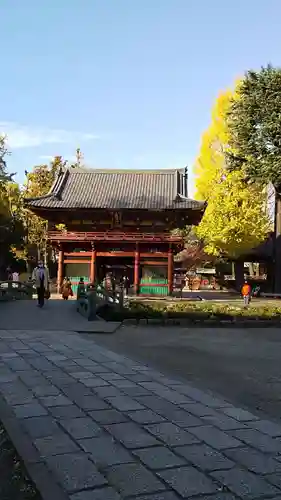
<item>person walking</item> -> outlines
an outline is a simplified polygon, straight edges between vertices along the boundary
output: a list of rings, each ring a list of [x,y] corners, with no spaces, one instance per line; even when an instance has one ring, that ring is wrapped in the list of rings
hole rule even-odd
[[[80,295],[84,296],[86,291],[85,287],[84,278],[82,277],[80,277],[80,279],[78,283],[77,290],[77,299],[78,299],[82,296]]]
[[[61,290],[61,292],[63,300],[68,300],[69,296],[73,296],[72,285],[69,279],[69,278],[66,277],[63,282]]]
[[[248,306],[250,304],[251,294],[251,287],[248,283],[246,279],[242,287],[241,292],[243,298],[244,304],[246,306]]]
[[[15,272],[12,273],[12,279],[14,282],[18,282],[19,280],[19,273],[15,271]]]
[[[7,267],[6,272],[7,276],[7,280],[12,281],[13,279],[13,275],[12,271],[10,267]]]
[[[38,301],[38,307],[42,308],[44,305],[45,297],[50,294],[49,293],[49,273],[47,267],[45,267],[42,261],[38,261],[38,265],[33,271],[32,276],[32,280],[36,288]]]
[[[129,292],[129,285],[130,287],[129,279],[127,275],[128,274],[124,274],[122,282],[124,289],[126,298],[127,296],[128,298]]]
[[[116,292],[116,280],[114,275],[113,274],[112,272],[110,276],[111,287],[112,293],[115,298]]]

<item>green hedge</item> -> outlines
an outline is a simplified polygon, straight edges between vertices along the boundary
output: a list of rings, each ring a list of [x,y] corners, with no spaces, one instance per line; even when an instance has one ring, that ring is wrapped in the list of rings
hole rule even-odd
[[[193,303],[189,302],[176,302],[171,304],[163,303],[151,303],[149,304],[135,301],[131,303],[128,307],[120,311],[112,309],[111,310],[101,311],[101,316],[108,321],[122,321],[125,319],[170,319],[183,319],[199,321],[204,321],[209,319],[218,321],[239,319],[250,320],[268,320],[281,321],[281,307],[271,306],[252,305],[248,307],[224,304],[219,304],[200,302]]]

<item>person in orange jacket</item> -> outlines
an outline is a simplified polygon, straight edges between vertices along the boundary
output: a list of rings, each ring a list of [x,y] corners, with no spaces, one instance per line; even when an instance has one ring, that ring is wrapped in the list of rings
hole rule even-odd
[[[251,287],[247,281],[246,279],[242,287],[241,292],[244,301],[244,305],[247,306],[249,305],[251,298]]]
[[[61,290],[61,292],[63,300],[68,300],[69,296],[73,297],[72,285],[69,279],[66,277],[63,282]]]

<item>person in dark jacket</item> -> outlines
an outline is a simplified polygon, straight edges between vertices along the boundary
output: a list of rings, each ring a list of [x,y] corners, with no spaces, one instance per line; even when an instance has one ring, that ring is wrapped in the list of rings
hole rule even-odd
[[[38,265],[33,271],[32,276],[32,280],[36,288],[38,300],[38,307],[42,308],[44,305],[45,297],[46,297],[48,293],[49,296],[49,274],[48,270],[44,265],[42,261],[38,261]]]

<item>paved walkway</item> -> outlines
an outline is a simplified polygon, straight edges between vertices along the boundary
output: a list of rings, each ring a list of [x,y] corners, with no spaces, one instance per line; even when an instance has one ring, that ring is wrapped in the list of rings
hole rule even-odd
[[[175,500],[181,498],[204,500],[267,499],[281,500],[281,427],[269,421],[261,420],[254,415],[181,382],[167,378],[155,370],[99,346],[73,332],[24,330],[8,331],[0,330],[0,417],[24,459],[30,473],[40,488],[44,500],[115,500],[127,498],[142,500]]]
[[[235,406],[244,407],[264,418],[275,419],[281,426],[281,341],[280,328],[271,328],[257,327],[247,328],[221,327],[217,328],[209,327],[149,326],[123,326],[113,335],[96,335],[91,338],[104,347],[137,360],[142,363],[148,360],[153,367],[173,377],[183,378],[203,390],[210,390],[231,401]]]
[[[76,311],[76,300],[64,301],[60,299],[47,300],[43,309],[38,308],[36,300],[23,300],[8,302],[0,302],[0,329],[9,329],[13,330],[18,329],[41,330],[43,328],[47,330],[63,330],[81,332],[110,333],[116,330],[120,323],[107,322],[100,320],[90,322]]]

